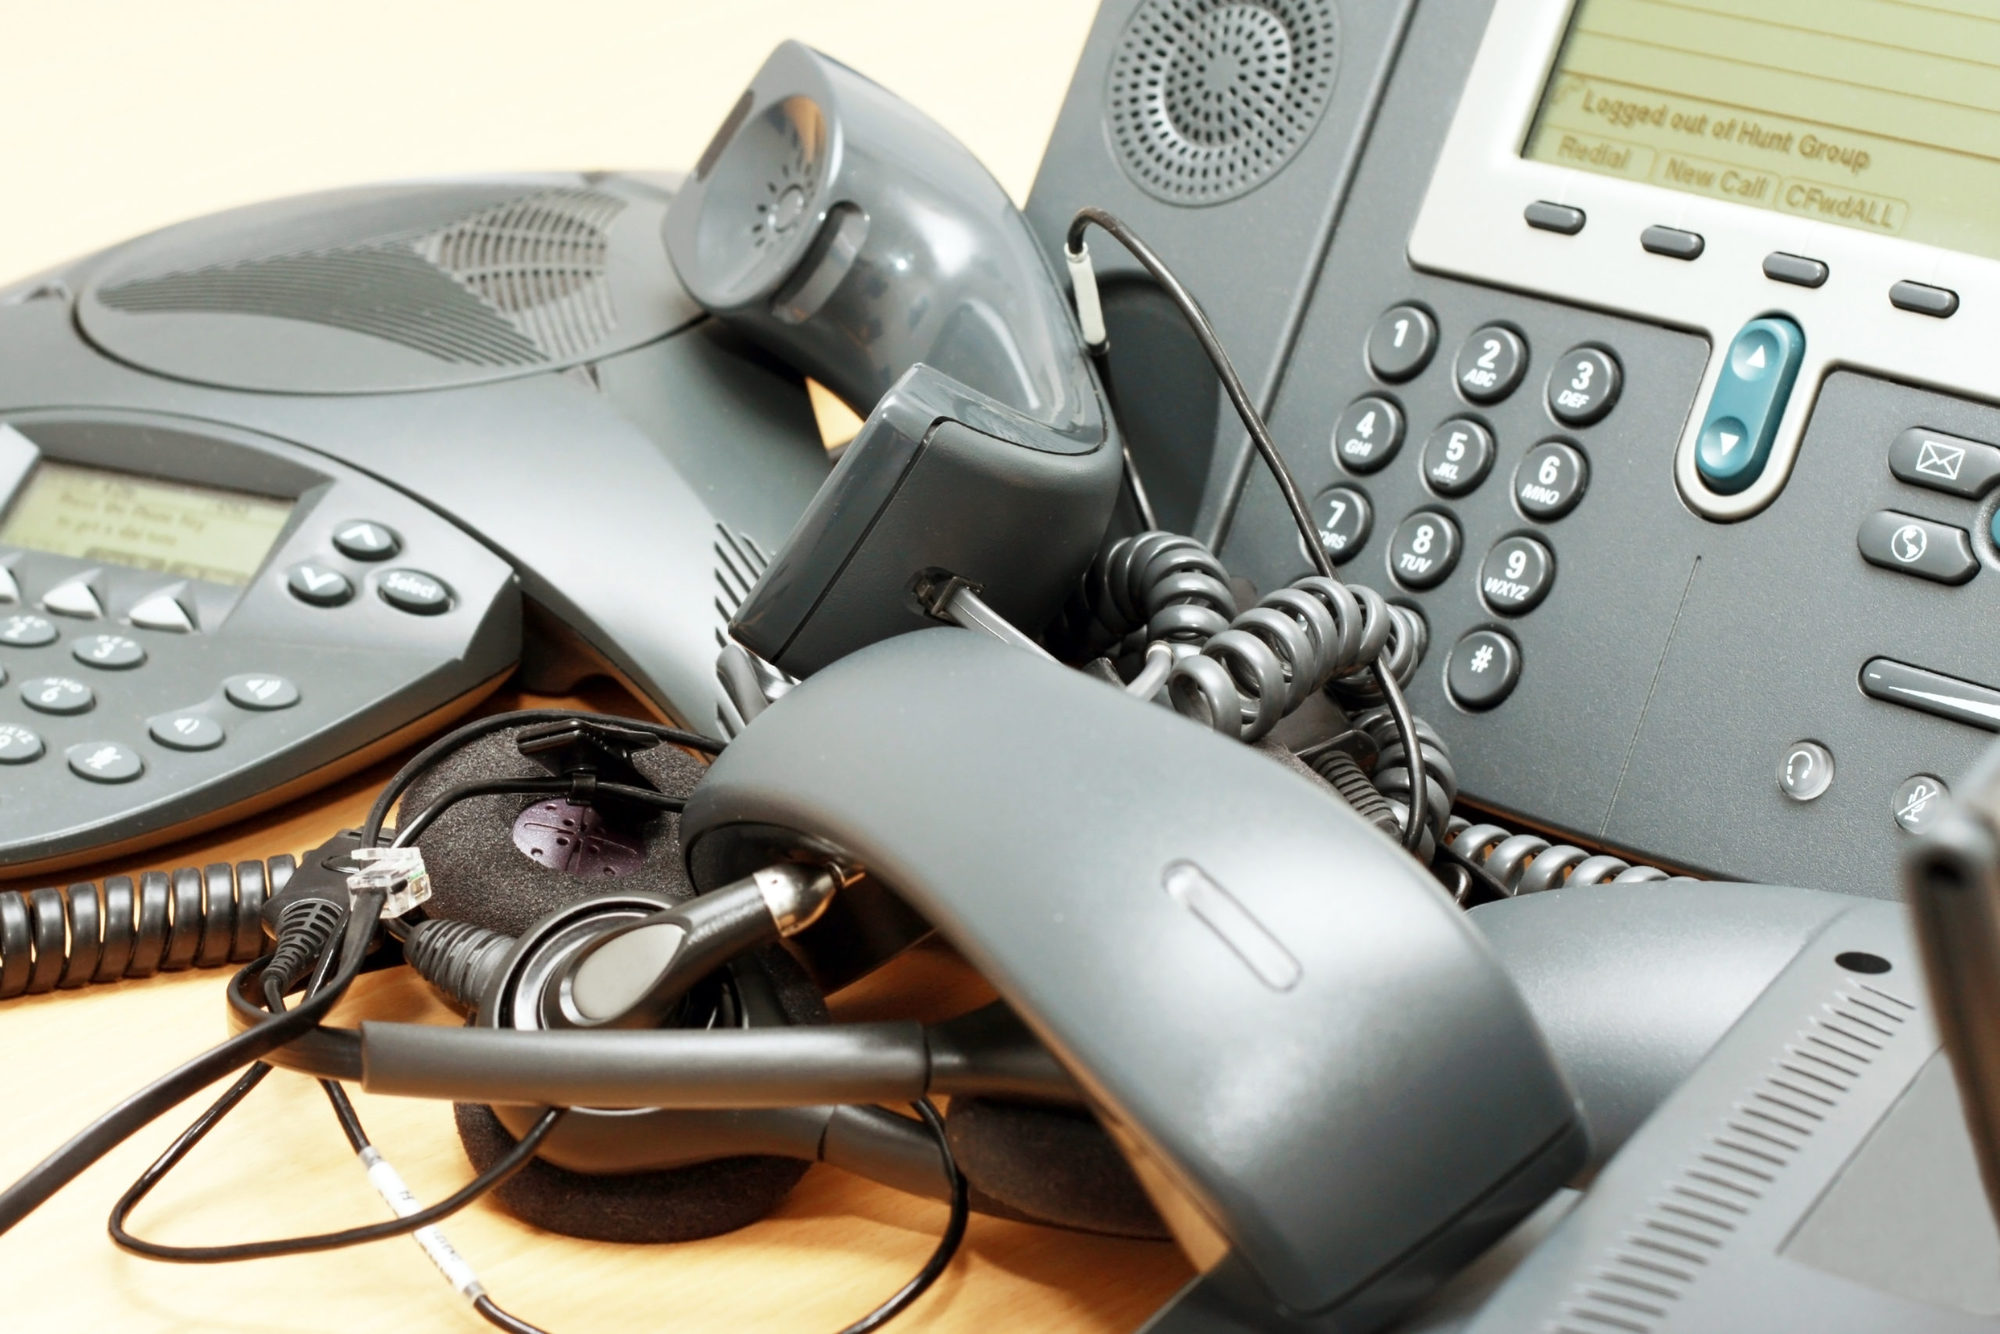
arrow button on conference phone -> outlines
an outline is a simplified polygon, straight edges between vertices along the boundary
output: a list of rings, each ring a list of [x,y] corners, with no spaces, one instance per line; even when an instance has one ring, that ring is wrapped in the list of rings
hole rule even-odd
[[[354,597],[354,585],[341,572],[313,562],[302,562],[292,566],[286,574],[286,586],[293,596],[311,605],[325,607],[340,605]]]

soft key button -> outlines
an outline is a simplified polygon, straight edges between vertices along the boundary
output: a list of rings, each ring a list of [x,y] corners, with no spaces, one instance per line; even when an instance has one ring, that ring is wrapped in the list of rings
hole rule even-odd
[[[1696,467],[1704,483],[1719,494],[1735,494],[1751,486],[1764,470],[1804,352],[1805,338],[1797,323],[1781,317],[1765,317],[1746,324],[1726,351],[1723,369],[1712,393],[1696,446]]]
[[[1901,433],[1889,449],[1890,472],[1901,481],[1971,499],[1980,498],[2000,480],[2000,448],[1915,427]]]

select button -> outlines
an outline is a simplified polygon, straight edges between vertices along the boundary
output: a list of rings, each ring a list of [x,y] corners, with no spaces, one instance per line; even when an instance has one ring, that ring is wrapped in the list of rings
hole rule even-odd
[[[451,604],[451,591],[438,579],[422,572],[410,569],[397,569],[383,573],[377,584],[378,595],[388,604],[404,612],[419,615],[436,615],[447,611]]]

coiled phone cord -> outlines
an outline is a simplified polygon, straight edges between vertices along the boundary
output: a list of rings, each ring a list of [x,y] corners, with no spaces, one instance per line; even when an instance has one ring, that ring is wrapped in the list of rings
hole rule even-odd
[[[1334,585],[1339,583],[1298,484],[1206,313],[1165,261],[1120,218],[1102,209],[1086,205],[1074,215],[1066,231],[1065,249],[1086,344],[1094,356],[1102,356],[1108,348],[1096,283],[1083,235],[1093,224],[1114,238],[1151,276],[1176,307],[1210,361],[1253,446],[1267,468],[1300,535],[1303,548],[1317,575]],[[1378,690],[1412,749],[1416,749],[1414,717],[1390,668],[1378,660],[1372,666]],[[1424,770],[1420,764],[1410,769],[1414,807],[1426,807]],[[1424,831],[1420,822],[1411,821],[1404,830],[1404,845],[1413,852],[1421,846]],[[1210,675],[1228,675],[1226,667]],[[1226,711],[1215,717],[1228,719]]]
[[[1659,867],[1631,863],[1610,854],[1593,854],[1572,845],[1555,843],[1532,833],[1517,833],[1491,823],[1473,823],[1461,817],[1454,817],[1447,828],[1447,839],[1454,853],[1479,865],[1509,898],[1564,886],[1575,887],[1643,883],[1690,878],[1674,876]]]
[[[266,947],[260,912],[266,898],[284,888],[297,862],[286,854],[268,859],[108,877],[103,882],[0,892],[0,1000],[187,969],[248,962]]]
[[[1241,613],[1221,563],[1193,538],[1152,531],[1116,541],[1101,556],[1086,581],[1085,597],[1098,639],[1121,640],[1142,629],[1146,645],[1163,644],[1176,652],[1163,682],[1175,710],[1246,742],[1255,742],[1314,693],[1330,685],[1340,694],[1380,700],[1380,690],[1362,685],[1379,665],[1403,685],[1411,679],[1422,653],[1427,632],[1418,614],[1387,602],[1374,590],[1311,574],[1267,595]]]

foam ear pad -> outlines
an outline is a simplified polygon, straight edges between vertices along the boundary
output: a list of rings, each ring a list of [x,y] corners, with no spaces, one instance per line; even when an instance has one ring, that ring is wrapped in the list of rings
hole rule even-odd
[[[559,828],[567,818],[582,826],[582,812],[559,797],[496,795],[464,799],[443,813],[419,840],[434,891],[429,913],[517,935],[552,911],[609,888],[654,892],[679,901],[692,895],[679,845],[679,816],[668,812],[628,828],[562,833],[553,828],[545,841],[557,857],[537,859],[515,845],[515,822],[532,806],[544,822]],[[478,739],[452,755],[413,784],[400,806],[405,813],[421,810],[452,786],[471,781],[548,777],[547,769],[518,753],[515,728]],[[633,763],[649,781],[670,795],[686,796],[705,772],[706,763],[665,742],[633,756]],[[575,843],[556,844],[557,838],[613,840],[618,846],[586,859],[595,869],[583,875],[557,864]]]
[[[983,1097],[953,1097],[946,1114],[947,1135],[955,1158],[973,1194],[974,1202],[983,1212],[1103,1234],[1142,1239],[1167,1239],[1170,1235],[1130,1167],[1100,1123],[1088,1111]]]
[[[548,1230],[585,1239],[627,1243],[658,1243],[694,1240],[725,1233],[760,1220],[781,1202],[811,1164],[783,1156],[745,1155],[659,1171],[614,1175],[576,1173],[536,1159],[493,1191],[495,1202],[521,1220]],[[795,1025],[827,1023],[828,1015],[822,997],[795,961],[778,949],[770,947],[738,966],[762,969],[768,976],[787,1021]],[[485,1105],[455,1104],[455,1120],[467,1156],[476,1171],[483,1171],[517,1142]]]

